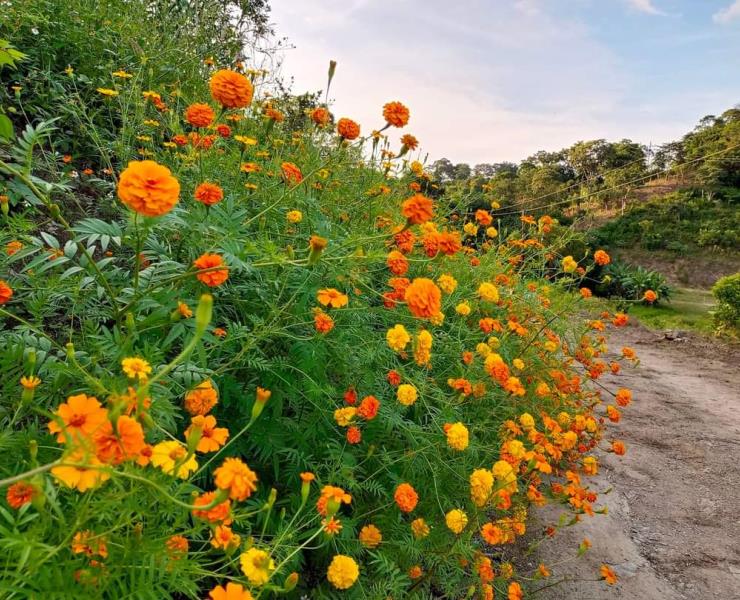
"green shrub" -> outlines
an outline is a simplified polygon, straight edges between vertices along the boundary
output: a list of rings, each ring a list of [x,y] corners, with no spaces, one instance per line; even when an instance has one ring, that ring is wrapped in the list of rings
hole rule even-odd
[[[717,327],[722,330],[730,328],[737,330],[740,326],[740,272],[736,274],[720,278],[712,288],[712,292],[718,302],[718,306],[714,316]]]

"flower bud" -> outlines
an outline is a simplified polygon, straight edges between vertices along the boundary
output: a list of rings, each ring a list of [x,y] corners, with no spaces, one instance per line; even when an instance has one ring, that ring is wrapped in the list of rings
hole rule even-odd
[[[196,318],[196,335],[201,336],[205,331],[212,318],[213,302],[213,296],[209,294],[203,294],[200,298],[196,311],[195,320]]]
[[[297,572],[292,572],[286,579],[283,586],[283,592],[287,593],[291,591],[296,587],[299,580],[299,576]]]
[[[316,264],[319,260],[323,251],[326,247],[329,241],[322,237],[316,235],[312,235],[309,241],[310,252],[308,259],[308,265],[312,265]]]

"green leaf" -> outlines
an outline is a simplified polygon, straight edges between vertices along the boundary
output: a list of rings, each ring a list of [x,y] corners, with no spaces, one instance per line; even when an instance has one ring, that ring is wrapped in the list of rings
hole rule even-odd
[[[14,136],[14,131],[11,120],[5,115],[0,113],[0,138],[10,141]]]

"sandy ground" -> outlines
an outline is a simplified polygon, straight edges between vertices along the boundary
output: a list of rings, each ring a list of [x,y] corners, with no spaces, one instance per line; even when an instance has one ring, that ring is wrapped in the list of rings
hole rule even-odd
[[[620,457],[610,454],[601,461],[600,474],[592,480],[594,489],[612,492],[600,496],[610,514],[584,518],[583,523],[564,529],[540,547],[529,563],[555,564],[565,556],[572,556],[580,540],[587,538],[593,545],[587,554],[571,564],[553,567],[553,580],[574,572],[593,581],[574,580],[540,590],[534,597],[549,600],[599,600],[624,599],[649,600],[740,599],[740,351],[715,342],[696,338],[672,340],[638,326],[629,326],[611,334],[610,348],[618,353],[625,344],[636,349],[641,365],[603,382],[611,388],[630,387],[635,397],[619,424],[612,427],[612,436],[627,443],[627,455]],[[609,564],[619,575],[619,584],[610,587],[596,580],[601,563]],[[554,507],[545,509],[537,516],[537,528],[556,521],[560,511]]]

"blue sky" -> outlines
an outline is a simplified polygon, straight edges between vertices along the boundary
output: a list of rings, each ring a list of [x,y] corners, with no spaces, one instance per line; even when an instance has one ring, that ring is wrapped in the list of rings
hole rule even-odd
[[[740,0],[272,0],[272,20],[279,35],[286,36],[295,48],[285,51],[282,74],[294,78],[294,92],[320,89],[324,86],[329,59],[337,60],[338,67],[331,91],[335,115],[356,119],[367,132],[382,125],[381,106],[389,100],[401,100],[411,108],[411,123],[402,131],[414,134],[431,160],[445,156],[458,163],[517,161],[541,149],[555,150],[586,138],[629,139],[653,145],[678,138],[707,114],[717,114],[740,102]]]

